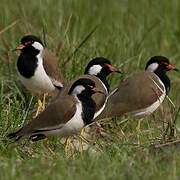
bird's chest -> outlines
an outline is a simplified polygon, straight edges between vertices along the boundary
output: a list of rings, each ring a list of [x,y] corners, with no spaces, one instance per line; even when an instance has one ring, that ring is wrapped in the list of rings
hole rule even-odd
[[[80,103],[79,102],[76,106],[76,112],[72,118],[65,124],[61,131],[62,131],[64,136],[69,136],[75,134],[77,134],[84,126],[85,125],[83,120],[82,117],[82,104]]]
[[[20,75],[26,78],[31,78],[33,76],[38,65],[38,59],[34,56],[23,54],[21,54],[18,59],[17,64],[17,68]]]
[[[28,67],[27,63],[23,62],[20,62],[18,68],[18,72],[20,80],[25,87],[29,90],[35,93],[40,93],[40,94],[44,93],[48,93],[54,90],[55,88],[51,81],[49,77],[46,73],[43,67],[42,61],[41,59],[37,61],[36,64],[30,63],[29,68]],[[22,66],[23,65],[25,66]],[[26,71],[28,72],[25,72]]]

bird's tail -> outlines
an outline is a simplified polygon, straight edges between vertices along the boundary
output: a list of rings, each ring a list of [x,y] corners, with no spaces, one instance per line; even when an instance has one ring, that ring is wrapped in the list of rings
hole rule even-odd
[[[7,138],[11,139],[15,141],[19,141],[22,137],[22,135],[19,135],[20,130],[17,131],[12,133],[11,133],[7,135]]]
[[[20,140],[20,139],[24,137],[20,132],[20,130],[17,131],[13,133],[8,134],[7,137],[8,138],[15,141],[16,142]],[[31,141],[36,141],[41,140],[46,138],[46,136],[44,134],[40,133],[37,133],[30,135],[29,138]]]

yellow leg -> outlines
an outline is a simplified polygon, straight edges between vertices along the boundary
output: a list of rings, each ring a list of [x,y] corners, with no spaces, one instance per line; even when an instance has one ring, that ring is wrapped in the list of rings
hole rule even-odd
[[[64,144],[65,146],[65,152],[66,154],[69,148],[68,145],[69,147],[70,141],[69,137],[67,138],[66,139]]]
[[[38,114],[40,114],[42,107],[42,103],[40,99],[38,99],[37,108],[37,110],[35,114],[34,118],[38,116]]]
[[[65,143],[64,142],[65,148],[65,153],[67,157],[68,155],[68,157],[72,155],[75,149],[75,148],[72,142],[71,141],[71,137],[67,137]]]
[[[50,148],[50,144],[48,139],[46,139],[46,141],[45,139],[43,143],[45,147],[45,149],[46,147],[48,151],[53,155],[55,155],[54,151]]]
[[[48,95],[48,93],[46,93],[43,95],[42,108],[42,112],[45,108],[46,104],[46,98]]]
[[[139,133],[141,126],[141,119],[138,120],[138,125],[137,125],[136,129]]]
[[[38,107],[37,105],[37,110],[35,114],[34,118],[38,116],[38,114],[40,114],[45,108],[46,102],[46,98],[48,94],[46,92],[43,96],[42,102],[40,98],[38,98],[38,104],[37,102]]]
[[[79,150],[80,152],[84,152],[82,151],[86,149],[88,144],[89,144],[89,141],[85,138],[84,134],[85,136],[85,128],[83,128],[78,136],[80,142],[79,143],[79,147],[80,145]]]
[[[90,142],[83,136],[81,135],[77,136],[83,141],[81,142],[85,142],[87,144]]]
[[[81,131],[79,136],[80,140],[80,144],[81,152],[83,151],[83,140],[82,140],[84,136],[82,135],[85,133],[85,129],[83,128]]]
[[[78,136],[77,134],[78,139],[71,139],[74,137],[70,137],[66,138],[64,145],[65,149],[65,153],[67,157],[68,155],[68,157],[74,154],[74,153],[77,149],[79,152],[83,152],[85,145],[86,143],[86,146],[89,142],[88,141],[83,135],[85,131],[84,128],[83,128],[79,134]]]
[[[137,132],[138,145],[139,143],[140,145],[140,138],[139,134],[141,126],[141,123],[142,119],[139,119],[138,122],[138,124],[136,128]]]

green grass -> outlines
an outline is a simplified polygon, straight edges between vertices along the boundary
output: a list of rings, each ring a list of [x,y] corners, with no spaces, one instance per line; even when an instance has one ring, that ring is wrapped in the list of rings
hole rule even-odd
[[[91,58],[97,56],[103,56],[108,58],[116,65],[120,67],[125,71],[127,75],[139,70],[143,69],[148,58],[154,55],[163,55],[169,57],[176,66],[180,68],[180,4],[179,0],[158,0],[154,1],[148,0],[77,0],[38,0],[34,1],[24,0],[1,0],[0,3],[0,179],[66,179],[70,180],[91,179],[168,179],[170,180],[179,179],[180,175],[180,159],[179,146],[171,146],[158,151],[150,145],[157,143],[159,138],[164,143],[170,136],[170,131],[165,135],[162,121],[170,122],[176,116],[180,102],[180,81],[179,74],[174,72],[169,73],[172,84],[172,88],[169,95],[176,106],[175,111],[168,101],[164,102],[162,107],[152,116],[143,119],[140,129],[137,128],[138,121],[130,117],[122,118],[109,122],[104,122],[104,126],[106,133],[104,138],[98,136],[94,138],[101,150],[99,153],[94,153],[90,150],[96,146],[91,145],[89,150],[82,153],[76,152],[73,157],[67,158],[58,138],[53,139],[51,146],[55,154],[53,155],[45,148],[42,142],[35,143],[27,142],[19,145],[11,144],[6,140],[5,135],[9,132],[17,128],[32,117],[35,100],[31,95],[26,92],[18,81],[15,66],[18,54],[13,53],[11,50],[16,46],[23,35],[29,33],[40,35],[43,39],[43,31],[45,31],[47,47],[54,51],[60,59],[60,67],[65,75],[66,79],[70,79],[83,73],[84,67]],[[111,87],[114,87],[116,83],[122,77],[113,74],[110,78]],[[73,53],[86,37],[97,25],[96,30],[82,45],[75,54]],[[176,121],[176,138],[179,139],[180,118],[178,113]],[[68,60],[65,68],[61,66]]]

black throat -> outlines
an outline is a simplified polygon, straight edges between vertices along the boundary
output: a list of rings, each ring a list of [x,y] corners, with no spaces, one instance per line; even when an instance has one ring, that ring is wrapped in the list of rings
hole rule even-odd
[[[30,53],[22,52],[19,57],[17,63],[17,67],[20,74],[26,78],[31,78],[33,76],[38,65],[38,60],[35,54]]]
[[[160,71],[157,69],[154,73],[158,76],[163,83],[165,87],[167,95],[169,93],[170,87],[171,85],[170,80],[166,74],[166,72],[164,71]]]
[[[106,78],[106,76],[102,75],[100,73],[95,76],[98,77],[100,79],[107,89],[108,94],[109,92],[109,87],[110,87],[108,82]]]
[[[82,118],[84,122],[85,125],[91,124],[93,121],[94,116],[96,108],[96,104],[91,97],[88,97],[83,95],[79,95],[77,96],[80,101],[81,101],[82,105]]]

